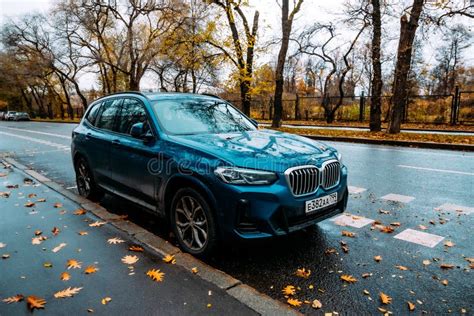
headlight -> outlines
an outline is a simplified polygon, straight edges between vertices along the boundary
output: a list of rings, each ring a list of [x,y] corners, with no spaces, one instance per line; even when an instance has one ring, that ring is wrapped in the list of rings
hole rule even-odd
[[[226,183],[233,184],[256,185],[260,185],[271,184],[277,179],[277,175],[275,173],[271,172],[233,167],[217,167],[214,172],[220,179]]]
[[[339,161],[342,166],[343,163],[342,154],[338,152],[336,152],[336,156],[338,161]]]

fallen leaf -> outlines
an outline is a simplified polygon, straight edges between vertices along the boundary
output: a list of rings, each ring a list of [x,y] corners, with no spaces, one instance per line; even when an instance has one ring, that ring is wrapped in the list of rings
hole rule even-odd
[[[125,241],[117,237],[113,238],[111,238],[106,241],[110,244],[119,244],[125,242]]]
[[[341,231],[342,236],[354,238],[355,237],[355,233],[343,230],[342,233]]]
[[[38,236],[42,234],[42,231],[41,230],[37,230],[33,233],[37,236]]]
[[[348,283],[354,283],[358,281],[356,278],[351,275],[342,275],[341,274],[340,279]]]
[[[419,227],[418,225],[419,229],[423,230],[427,230],[428,228],[427,227],[423,225],[419,225]]]
[[[53,227],[52,231],[53,235],[57,236],[58,235],[60,231],[59,228],[55,227]]]
[[[34,182],[33,180],[28,178],[24,178],[23,183],[27,185],[30,185],[34,183]]]
[[[37,196],[35,193],[30,193],[30,195],[29,193],[27,197],[30,199],[33,198]]]
[[[301,268],[297,269],[295,273],[296,275],[297,276],[303,278],[308,278],[310,276],[311,272],[311,270],[307,270],[304,268]]]
[[[455,244],[454,243],[450,241],[446,241],[444,244],[444,246],[449,247],[453,247]]]
[[[110,297],[106,297],[102,299],[101,302],[104,306],[105,305],[109,303],[112,299]]]
[[[435,225],[436,224],[434,220],[430,220],[429,222],[430,224]]]
[[[431,264],[431,261],[427,259],[425,260],[423,260],[423,265],[425,265],[426,266]]]
[[[449,284],[449,281],[445,279],[441,281],[442,284],[446,286]]]
[[[370,292],[369,291],[364,289],[363,292],[365,295],[370,295]]]
[[[63,207],[63,204],[58,202],[54,204],[54,208],[59,208]]]
[[[175,264],[176,262],[176,260],[173,255],[166,255],[163,259],[164,262],[169,264],[172,263],[170,264]]]
[[[10,304],[18,302],[23,301],[24,297],[23,295],[19,294],[17,294],[17,295],[6,298],[1,301],[5,302],[6,304]]]
[[[384,226],[384,225],[380,227],[380,231],[384,233],[392,233],[394,230],[394,228],[390,226]]]
[[[378,255],[376,256],[373,257],[373,258],[376,262],[380,262],[382,260],[382,256]]]
[[[88,232],[84,231],[80,231],[77,233],[81,236],[88,235]]]
[[[409,301],[407,301],[407,303],[409,311],[414,311],[416,307],[415,304]]]
[[[50,262],[46,262],[42,265],[46,268],[52,268],[53,266],[54,265]]]
[[[1,242],[0,243],[0,248],[2,248],[6,247],[6,244],[5,244]]]
[[[363,279],[364,278],[367,278],[373,275],[371,274],[373,273],[366,273],[362,274]]]
[[[2,259],[6,259],[10,258],[10,255],[8,254],[3,254],[2,257]]]
[[[451,269],[455,267],[453,266],[455,265],[451,264],[444,263],[440,265],[440,268],[445,269]]]
[[[83,209],[80,208],[76,210],[72,213],[75,215],[83,215],[87,213],[87,211]]]
[[[407,267],[399,265],[395,266],[395,267],[400,270],[405,271],[409,270]]]
[[[2,197],[9,198],[11,193],[9,192],[0,192],[0,197]]]
[[[0,177],[5,177],[9,174],[6,173],[0,173]]]
[[[64,243],[60,243],[58,246],[52,249],[52,252],[56,253],[66,246],[68,244]]]
[[[296,291],[295,287],[291,285],[288,285],[282,289],[282,293],[285,295],[295,295]]]
[[[296,307],[300,307],[302,304],[302,302],[297,299],[292,298],[288,298],[287,303],[291,306]]]
[[[24,206],[30,208],[34,206],[36,204],[32,202],[28,202],[24,204]]]
[[[36,200],[38,201],[36,202],[42,203],[46,202],[46,199],[44,198],[40,198]]]
[[[38,245],[42,243],[42,241],[46,240],[48,238],[45,236],[40,236],[32,238],[32,244],[34,245]]]
[[[82,263],[77,261],[78,260],[73,259],[69,259],[67,262],[67,269],[80,269]]]
[[[328,248],[325,250],[325,254],[327,255],[332,254],[337,252],[338,251],[334,248]]]
[[[197,274],[198,272],[198,268],[197,267],[193,267],[191,270],[191,271],[193,274]]]
[[[382,292],[380,292],[379,296],[382,303],[383,304],[390,304],[392,302],[392,298],[389,296]]]
[[[54,295],[55,298],[67,298],[72,297],[77,294],[78,294],[82,287],[78,287],[72,288],[70,287],[61,291],[56,292]]]
[[[19,187],[19,185],[14,185],[10,184],[5,187],[8,189],[18,189]]]
[[[133,256],[128,255],[124,256],[121,260],[122,262],[126,264],[131,265],[135,264],[139,259],[137,256]]]
[[[70,280],[70,276],[71,277],[69,273],[68,272],[64,272],[60,275],[60,279],[64,281],[66,281]]]
[[[91,274],[96,273],[99,269],[93,265],[89,265],[91,266],[87,266],[84,270],[84,273],[87,274]]]
[[[28,308],[32,311],[35,309],[44,309],[44,305],[46,304],[46,300],[45,300],[42,298],[35,296],[32,295],[27,297],[27,304]]]
[[[322,304],[319,300],[315,299],[315,301],[314,299],[311,306],[313,307],[311,308],[318,309],[322,308]]]
[[[135,245],[130,246],[128,249],[130,250],[128,251],[139,252],[143,252],[144,250],[141,246]]]
[[[394,222],[389,224],[392,226],[398,227],[401,226],[401,223],[399,222]]]
[[[100,227],[106,224],[106,222],[101,221],[98,221],[94,222],[88,225],[91,227]]]
[[[158,269],[151,269],[145,274],[148,276],[153,280],[157,282],[161,282],[163,281],[164,273],[162,272]]]

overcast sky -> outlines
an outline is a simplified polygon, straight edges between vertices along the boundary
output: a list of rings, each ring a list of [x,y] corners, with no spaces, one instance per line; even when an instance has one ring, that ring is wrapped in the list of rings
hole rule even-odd
[[[298,31],[315,22],[336,22],[342,19],[343,4],[345,0],[305,0],[296,21],[294,30]],[[270,38],[279,36],[280,32],[280,9],[276,4],[276,0],[251,0],[250,2],[254,7],[260,11],[260,26],[264,29],[260,31],[260,43],[264,42]],[[47,12],[55,0],[0,0],[0,25],[9,17],[17,17],[27,13],[42,12]],[[387,18],[383,25],[385,34],[392,40],[383,42],[383,46],[386,51],[394,52],[396,48],[399,25],[398,18]],[[424,61],[430,65],[434,65],[437,50],[440,44],[444,44],[440,41],[440,34],[435,35],[431,35],[423,41],[423,51]],[[474,65],[474,45],[465,53],[465,62],[470,65]],[[338,29],[342,36],[351,37],[351,31],[346,27]],[[268,62],[273,55],[267,53],[264,58],[257,61],[257,63]],[[400,0],[400,9],[404,5],[408,5],[409,0]],[[459,20],[470,26],[472,32],[472,27],[473,23],[469,24],[468,18]],[[151,83],[147,81],[141,88],[152,88]],[[468,1],[466,0],[454,0],[457,1]]]

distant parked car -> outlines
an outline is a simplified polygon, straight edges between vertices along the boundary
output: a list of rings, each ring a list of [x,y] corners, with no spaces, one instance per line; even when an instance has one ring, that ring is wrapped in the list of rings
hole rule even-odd
[[[271,130],[259,130],[256,123],[226,101],[215,97],[192,94],[164,93],[147,94],[137,93],[121,93],[102,98],[92,103],[78,127],[73,130],[71,150],[79,193],[86,198],[97,199],[106,191],[134,202],[167,218],[182,249],[194,255],[207,255],[219,240],[264,238],[282,235],[305,228],[344,211],[348,202],[347,169],[336,149],[304,137]]]
[[[17,112],[13,120],[18,121],[29,121],[30,119],[30,117],[28,113],[24,112]]]
[[[5,116],[4,119],[8,121],[9,120],[14,120],[15,117],[17,113],[16,111],[8,111]]]

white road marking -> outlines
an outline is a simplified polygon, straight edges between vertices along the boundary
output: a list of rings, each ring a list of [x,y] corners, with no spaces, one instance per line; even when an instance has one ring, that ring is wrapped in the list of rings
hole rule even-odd
[[[71,147],[60,144],[44,140],[33,138],[25,136],[18,135],[0,131],[0,135],[4,135],[18,138],[33,142],[39,143],[45,145],[57,148],[58,149],[66,150],[70,150],[70,148]]]
[[[70,186],[72,187],[68,187],[65,189],[70,190],[75,189],[78,187],[76,186]]]
[[[394,238],[414,243],[428,247],[432,248],[434,247],[440,242],[444,239],[444,237],[428,233],[418,231],[411,229],[406,229],[400,233],[395,236],[394,237]]]
[[[352,194],[358,194],[366,191],[367,189],[359,187],[352,186],[348,186],[349,193]]]
[[[415,199],[414,197],[402,195],[390,193],[380,198],[382,199],[391,201],[404,203],[408,203]]]
[[[0,128],[2,128],[19,131],[30,133],[32,133],[44,135],[57,137],[70,140],[71,138],[71,136],[62,135],[58,134],[43,132],[36,131],[24,129],[9,127],[0,126]]]
[[[349,226],[357,228],[361,228],[365,226],[374,222],[374,220],[360,216],[353,215],[348,213],[345,213],[329,220],[332,221],[337,225],[342,226]]]
[[[414,169],[421,170],[438,172],[447,173],[459,174],[466,175],[474,176],[474,173],[468,172],[459,171],[453,170],[439,169],[420,167],[404,165],[397,165],[397,167]]]
[[[470,207],[458,205],[447,203],[446,203],[436,208],[445,211],[460,212],[468,214],[474,213],[474,207]]]

